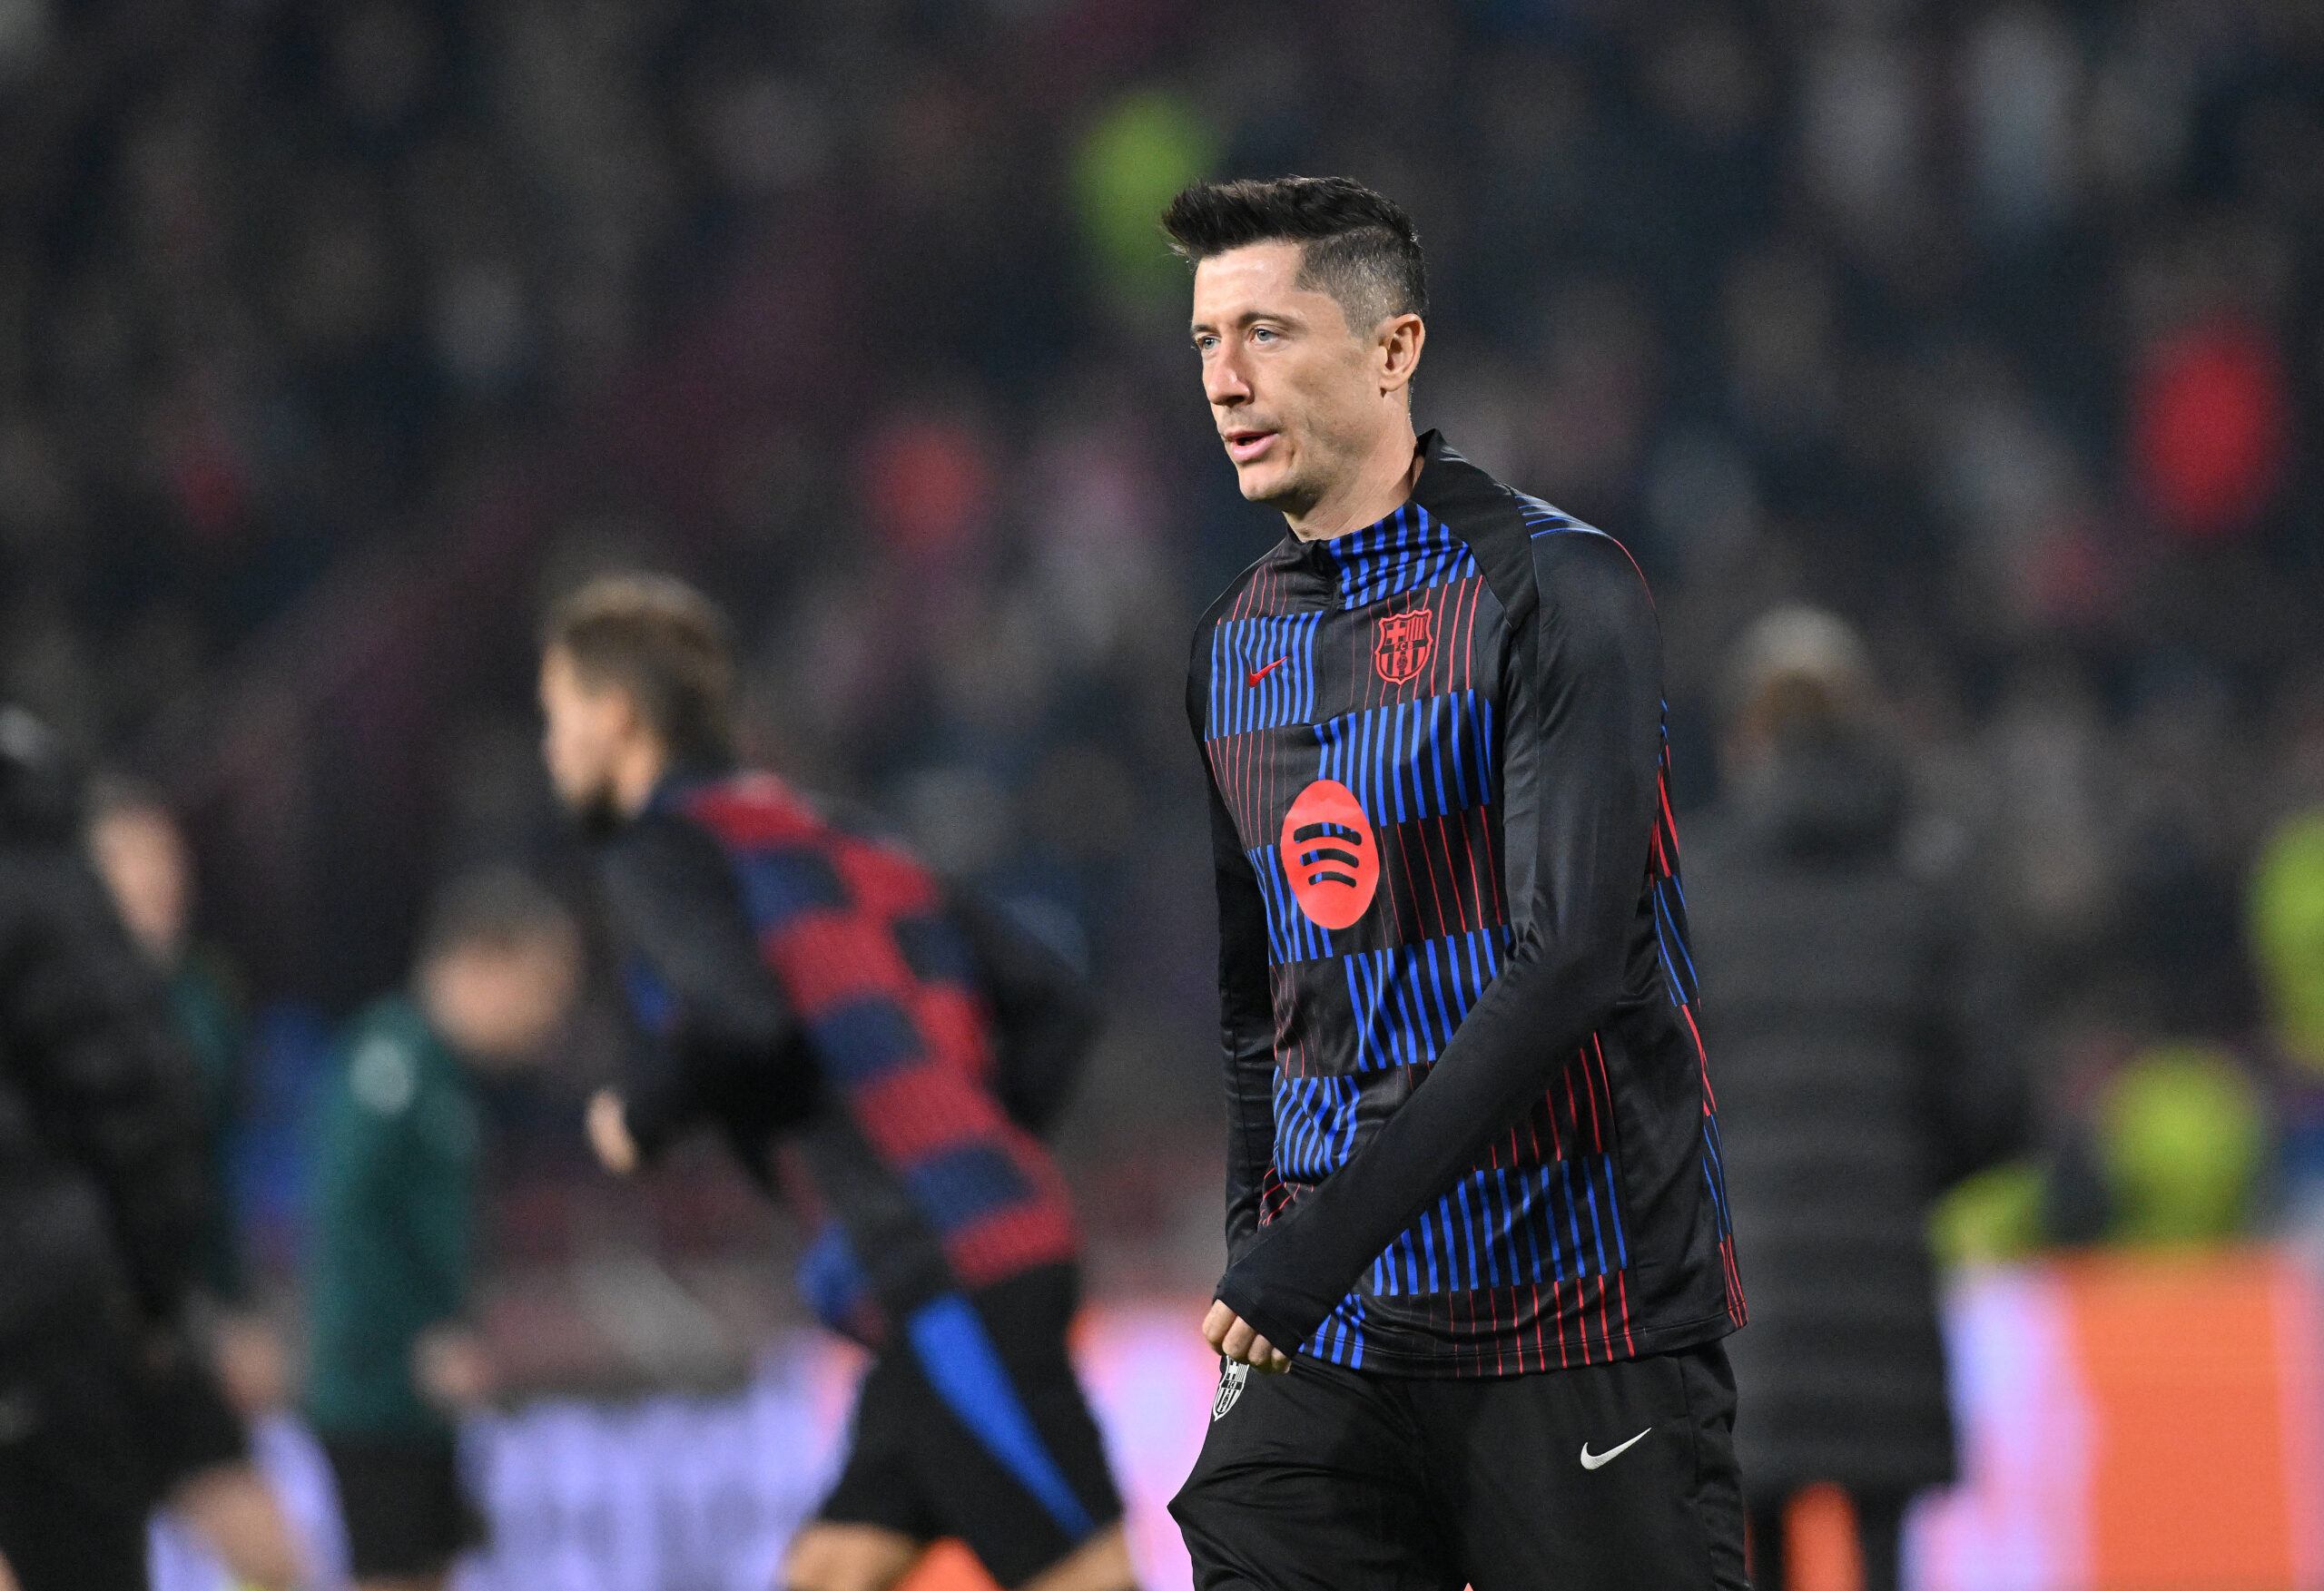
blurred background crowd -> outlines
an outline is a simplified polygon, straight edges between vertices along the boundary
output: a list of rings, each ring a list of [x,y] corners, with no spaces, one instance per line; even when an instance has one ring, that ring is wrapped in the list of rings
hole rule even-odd
[[[1680,825],[1720,803],[1740,642],[1768,610],[1811,604],[1855,627],[1869,721],[1904,773],[1900,856],[1960,903],[2033,1099],[2025,1155],[1949,1211],[1954,1252],[2298,1229],[2324,1154],[2324,10],[2307,0],[1474,0],[1434,5],[1147,0],[7,0],[0,5],[0,688],[167,817],[149,938],[214,1050],[240,1259],[263,1298],[297,1258],[301,1110],[340,1021],[403,976],[431,885],[476,864],[515,861],[580,900],[581,860],[537,769],[532,635],[545,601],[596,569],[637,563],[685,574],[731,607],[746,651],[749,754],[889,820],[944,870],[987,889],[1098,980],[1111,1026],[1062,1149],[1083,1202],[1100,1293],[1198,1291],[1216,1272],[1218,1166],[1208,837],[1183,704],[1186,637],[1200,606],[1282,529],[1234,495],[1184,341],[1186,277],[1154,225],[1172,192],[1206,174],[1350,173],[1411,209],[1436,288],[1418,416],[1492,471],[1624,538],[1654,582],[1664,627]],[[638,1328],[636,1253],[677,1267],[741,1335],[785,1315],[782,1223],[705,1157],[633,1202],[586,1168],[577,1115],[622,1041],[602,996],[576,1016],[547,1075],[493,1084],[495,1330],[544,1383],[684,1374],[720,1357],[682,1301]]]

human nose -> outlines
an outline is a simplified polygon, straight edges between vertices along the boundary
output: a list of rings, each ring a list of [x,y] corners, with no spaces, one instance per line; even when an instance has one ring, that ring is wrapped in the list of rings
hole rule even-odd
[[[1252,395],[1248,382],[1231,345],[1219,349],[1204,365],[1204,384],[1207,399],[1214,407],[1229,408],[1249,401]]]

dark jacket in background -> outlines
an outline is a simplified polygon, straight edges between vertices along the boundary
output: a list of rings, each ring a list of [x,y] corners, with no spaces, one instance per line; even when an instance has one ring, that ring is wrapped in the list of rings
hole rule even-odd
[[[173,1032],[162,985],[135,952],[81,845],[73,785],[38,757],[0,755],[0,1347],[64,1312],[87,1310],[109,1292],[129,1306],[132,1325],[151,1327],[174,1319],[193,1283],[209,1202],[198,1080]]]
[[[1899,1495],[1953,1478],[1955,1456],[1926,1219],[1935,1194],[2010,1146],[2020,1114],[2017,1089],[1979,1016],[1981,979],[1945,894],[1909,875],[1898,859],[1902,783],[1884,760],[1862,746],[1833,743],[1787,751],[1723,811],[1689,828],[1689,907],[1738,1252],[1751,1275],[1752,1325],[1728,1343],[1738,1383],[1738,1451],[1754,1496],[1779,1498],[1803,1484],[1831,1480],[1862,1495]]]
[[[175,1041],[161,983],[136,954],[81,845],[75,786],[47,753],[44,735],[25,713],[0,706],[0,1547],[25,1591],[143,1591],[146,1514],[155,1497],[190,1468],[239,1453],[241,1434],[177,1327],[195,1274],[208,1206],[202,1113],[192,1064]]]

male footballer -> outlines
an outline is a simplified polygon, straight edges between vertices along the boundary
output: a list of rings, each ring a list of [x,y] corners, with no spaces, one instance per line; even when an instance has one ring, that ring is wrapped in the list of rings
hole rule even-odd
[[[1399,206],[1348,180],[1291,178],[1192,186],[1170,204],[1163,226],[1193,269],[1192,334],[1212,415],[1246,498],[1280,510],[1290,532],[1212,604],[1195,633],[1187,706],[1211,775],[1229,1136],[1226,1269],[1203,1331],[1226,1362],[1200,1459],[1174,1503],[1203,1591],[1740,1587],[1746,1586],[1732,1380],[1719,1340],[1743,1322],[1665,778],[1659,629],[1643,578],[1620,543],[1488,476],[1411,420],[1411,388],[1426,338],[1427,285],[1415,229]]]
[[[635,1013],[657,1041],[626,1086],[593,1100],[588,1132],[606,1168],[626,1175],[692,1126],[717,1128],[752,1172],[817,1218],[802,1282],[825,1322],[872,1347],[842,1476],[790,1549],[780,1583],[786,1591],[887,1591],[939,1537],[962,1538],[1002,1586],[1038,1591],[1134,1591],[1119,1500],[1066,1344],[1077,1296],[1077,1234],[1061,1179],[1036,1134],[1055,1123],[1095,1028],[1095,1010],[1070,970],[1000,913],[943,885],[907,852],[854,830],[767,771],[737,770],[731,756],[733,657],[722,616],[691,587],[660,576],[606,575],[560,603],[547,628],[541,674],[546,759],[557,792],[599,839],[604,891]]]

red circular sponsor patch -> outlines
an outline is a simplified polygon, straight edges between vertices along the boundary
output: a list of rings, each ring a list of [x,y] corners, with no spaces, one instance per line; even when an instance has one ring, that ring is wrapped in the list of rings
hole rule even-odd
[[[1380,869],[1376,838],[1370,821],[1352,791],[1334,780],[1313,782],[1301,792],[1285,815],[1278,848],[1285,873],[1300,908],[1309,918],[1326,929],[1346,928],[1359,919],[1370,906],[1377,889]]]

